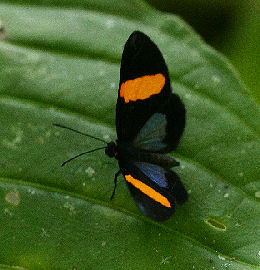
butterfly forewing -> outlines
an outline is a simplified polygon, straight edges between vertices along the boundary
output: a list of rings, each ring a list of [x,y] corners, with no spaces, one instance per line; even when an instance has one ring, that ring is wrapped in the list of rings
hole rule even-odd
[[[138,31],[134,31],[125,44],[121,62],[120,80],[116,112],[116,123],[118,140],[129,142],[136,140],[141,143],[145,150],[151,151],[168,152],[175,149],[183,132],[185,124],[185,108],[179,97],[171,92],[170,81],[167,67],[160,51],[157,46],[153,43],[149,37]],[[155,126],[154,121],[158,122],[162,120],[161,126],[156,128],[157,135],[151,125]],[[147,134],[150,129],[153,134]],[[152,141],[148,138],[152,136]],[[152,145],[155,141],[155,146]]]
[[[125,45],[121,61],[120,78],[119,90],[116,111],[116,122],[118,139],[125,141],[132,141],[148,119],[150,118],[167,99],[171,94],[169,77],[167,67],[161,53],[155,44],[151,41],[149,37],[140,32],[136,31],[130,36]]]

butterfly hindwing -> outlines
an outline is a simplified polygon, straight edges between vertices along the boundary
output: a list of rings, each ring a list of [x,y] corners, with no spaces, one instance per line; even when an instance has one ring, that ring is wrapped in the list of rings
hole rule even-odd
[[[155,220],[160,221],[166,220],[174,213],[176,205],[184,203],[187,199],[188,195],[178,176],[174,172],[169,169],[165,169],[157,165],[143,162],[136,162],[132,164],[127,164],[120,162],[120,168],[128,185],[130,191],[139,209],[146,215]]]

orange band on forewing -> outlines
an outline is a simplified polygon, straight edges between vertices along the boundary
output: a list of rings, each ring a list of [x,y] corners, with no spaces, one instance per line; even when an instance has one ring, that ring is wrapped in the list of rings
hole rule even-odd
[[[167,198],[162,195],[158,192],[153,189],[139,180],[138,180],[134,178],[130,175],[125,175],[125,179],[135,187],[152,199],[164,206],[170,208],[171,206],[171,205]]]
[[[163,74],[159,73],[158,74],[152,75],[147,75],[131,80],[129,80],[123,83],[122,84],[120,88],[120,97],[123,97],[126,103],[130,101],[143,100],[148,98],[152,95],[160,93],[163,88],[165,84],[165,78]]]

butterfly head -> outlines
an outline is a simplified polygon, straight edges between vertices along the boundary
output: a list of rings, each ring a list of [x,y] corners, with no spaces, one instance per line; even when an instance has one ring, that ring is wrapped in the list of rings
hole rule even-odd
[[[110,158],[118,156],[117,155],[117,146],[115,142],[113,141],[112,141],[108,143],[105,149],[105,154],[109,156]]]

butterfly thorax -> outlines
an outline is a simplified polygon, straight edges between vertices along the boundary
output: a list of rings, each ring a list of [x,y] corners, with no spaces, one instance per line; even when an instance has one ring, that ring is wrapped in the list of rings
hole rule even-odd
[[[115,157],[116,159],[120,159],[120,161],[124,161],[128,163],[131,162],[131,163],[136,162],[145,162],[154,164],[169,168],[176,166],[179,166],[179,162],[178,162],[172,157],[165,154],[159,153],[150,152],[136,148],[131,143],[121,142],[116,142],[118,143],[111,141],[113,142],[108,143],[105,152],[110,158]]]

